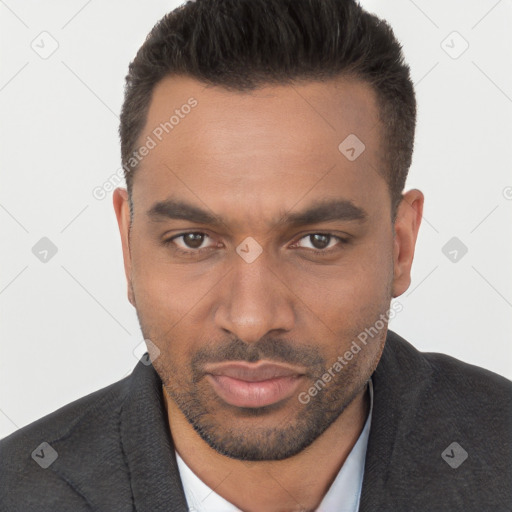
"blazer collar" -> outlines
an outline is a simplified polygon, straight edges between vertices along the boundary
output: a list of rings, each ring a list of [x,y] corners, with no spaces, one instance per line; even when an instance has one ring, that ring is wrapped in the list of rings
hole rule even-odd
[[[418,407],[428,390],[432,368],[425,358],[412,345],[392,331],[388,331],[385,347],[382,356],[372,377],[374,394],[374,407],[367,449],[359,512],[372,512],[376,510],[385,510],[381,507],[397,498],[393,493],[407,478],[407,466],[417,464],[419,447],[414,442],[414,431],[411,435]]]
[[[175,451],[165,411],[161,380],[151,364],[146,366],[140,361],[133,373],[128,396],[121,411],[121,441],[129,469],[135,509],[156,512],[182,512],[188,510],[175,455]]]
[[[167,512],[186,512],[188,508],[179,475],[174,448],[165,412],[160,378],[152,366],[139,362],[130,376],[84,399],[83,407],[74,406],[73,411],[81,411],[74,414],[70,421],[65,421],[58,434],[46,440],[60,454],[50,468],[80,494],[91,510],[103,510]]]

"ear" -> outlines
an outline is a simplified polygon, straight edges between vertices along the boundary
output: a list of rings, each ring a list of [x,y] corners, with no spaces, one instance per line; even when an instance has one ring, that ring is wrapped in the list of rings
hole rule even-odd
[[[398,208],[394,228],[395,233],[394,238],[394,254],[393,258],[394,266],[394,274],[392,292],[393,298],[400,296],[409,288],[411,280],[410,274],[417,237],[422,218],[424,199],[423,193],[417,189],[413,189],[404,194]]]
[[[113,204],[121,237],[124,265],[128,288],[127,292],[129,301],[135,308],[135,302],[132,284],[131,273],[131,258],[129,242],[130,220],[130,210],[127,190],[123,188],[115,188],[113,195]]]

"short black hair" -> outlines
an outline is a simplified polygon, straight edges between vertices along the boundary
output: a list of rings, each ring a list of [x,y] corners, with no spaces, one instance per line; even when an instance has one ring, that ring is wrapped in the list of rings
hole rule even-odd
[[[393,221],[402,195],[412,158],[416,120],[416,99],[408,65],[404,61],[402,49],[391,28],[385,21],[366,11],[354,0],[197,0],[190,1],[167,14],[154,26],[129,67],[120,122],[121,156],[131,206],[133,176],[136,166],[133,156],[138,139],[145,125],[153,90],[158,82],[169,75],[187,75],[208,85],[221,86],[228,90],[249,91],[266,85],[291,84],[297,81],[322,81],[343,76],[352,77],[371,85],[377,96],[381,129],[381,157],[383,169],[379,169],[388,183]]]

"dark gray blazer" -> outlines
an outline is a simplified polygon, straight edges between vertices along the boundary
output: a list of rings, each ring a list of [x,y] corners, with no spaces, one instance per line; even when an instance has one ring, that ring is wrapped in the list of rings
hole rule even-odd
[[[374,404],[359,512],[512,512],[512,382],[494,373],[441,354],[420,352],[398,335],[389,331],[383,355],[373,376]],[[76,401],[0,440],[0,510],[12,512],[108,511],[183,512],[188,510],[178,471],[164,407],[160,380],[153,367],[139,362],[130,376]],[[57,457],[45,470],[40,464],[46,465],[55,455],[56,450]]]

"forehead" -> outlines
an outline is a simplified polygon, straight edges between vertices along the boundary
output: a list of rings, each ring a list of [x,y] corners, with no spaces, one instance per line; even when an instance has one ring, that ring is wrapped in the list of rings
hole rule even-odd
[[[386,186],[380,174],[380,127],[375,93],[369,85],[355,80],[341,79],[327,81],[266,86],[256,90],[240,92],[209,86],[189,77],[172,77],[164,78],[154,89],[144,129],[139,139],[139,146],[151,140],[151,148],[141,161],[136,172],[133,191],[134,205],[139,200],[146,204],[171,196],[186,195],[189,202],[215,202],[217,206],[234,209],[238,206],[249,207],[247,196],[251,197],[254,215],[259,214],[278,197],[287,209],[306,195],[326,198],[344,196],[351,200],[367,202]]]

